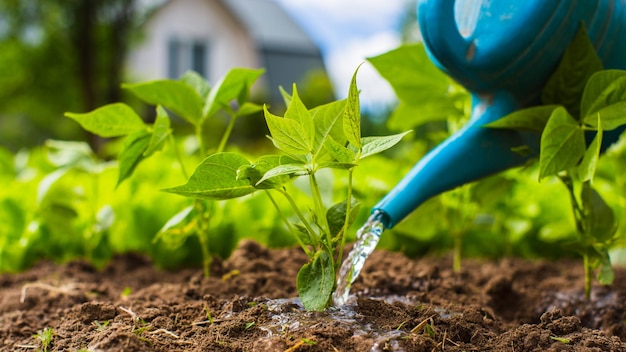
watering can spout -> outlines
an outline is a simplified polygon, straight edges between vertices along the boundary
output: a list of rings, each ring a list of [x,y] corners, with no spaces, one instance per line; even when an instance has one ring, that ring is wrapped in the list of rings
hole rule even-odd
[[[524,163],[527,158],[511,150],[516,146],[538,146],[540,135],[529,132],[506,130],[497,130],[483,126],[519,108],[514,100],[505,91],[491,95],[473,97],[473,117],[464,127],[422,158],[389,194],[385,196],[373,209],[381,213],[384,226],[390,228],[397,224],[427,199],[456,187]]]

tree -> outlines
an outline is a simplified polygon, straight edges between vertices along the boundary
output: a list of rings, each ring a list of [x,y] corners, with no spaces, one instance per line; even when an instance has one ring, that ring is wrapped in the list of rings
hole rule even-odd
[[[136,0],[0,0],[0,64],[0,143],[12,149],[40,144],[45,138],[80,139],[86,138],[75,124],[62,116],[64,111],[87,111],[107,103],[122,100],[120,85],[123,80],[123,66],[129,48],[137,37],[139,25],[149,12],[144,8],[140,8]]]

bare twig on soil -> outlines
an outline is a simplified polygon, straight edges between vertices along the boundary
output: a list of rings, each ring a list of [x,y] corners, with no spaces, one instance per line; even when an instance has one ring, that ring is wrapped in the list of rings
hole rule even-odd
[[[138,315],[138,314],[131,310],[131,309],[123,307],[124,306],[119,306],[119,309],[130,315],[133,321],[134,322],[138,322],[141,320]]]
[[[412,329],[411,328],[410,333],[415,333],[421,331],[430,321],[432,324],[432,318],[436,315],[433,315],[428,318],[425,319]]]
[[[76,284],[70,284],[58,287],[52,285],[39,282],[35,282],[29,283],[23,285],[21,292],[20,303],[24,304],[26,297],[26,293],[27,289],[32,288],[38,288],[50,291],[55,293],[69,295],[75,295],[79,293],[77,289]]]
[[[166,329],[162,328],[149,332],[149,334],[158,334],[162,333],[173,337],[177,339],[181,338],[180,337],[174,333]]]

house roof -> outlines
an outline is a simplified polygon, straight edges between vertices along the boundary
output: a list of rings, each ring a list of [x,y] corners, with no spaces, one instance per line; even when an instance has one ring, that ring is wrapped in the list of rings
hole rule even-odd
[[[276,1],[270,0],[222,0],[222,3],[241,21],[257,44],[262,48],[281,49],[286,49],[314,55],[319,55],[319,48],[312,40],[292,18]]]

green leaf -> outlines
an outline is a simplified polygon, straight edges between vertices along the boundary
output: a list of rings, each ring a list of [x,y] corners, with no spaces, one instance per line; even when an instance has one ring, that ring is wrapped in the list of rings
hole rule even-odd
[[[263,107],[264,106],[249,102],[245,102],[237,111],[237,116],[243,116],[253,114],[263,110]]]
[[[325,141],[324,146],[325,150],[337,161],[341,163],[354,163],[356,158],[356,153],[351,150],[343,145],[336,141],[332,137],[328,137]]]
[[[304,104],[301,100],[298,94],[296,85],[294,83],[293,88],[293,93],[291,101],[285,112],[284,117],[286,119],[290,119],[298,122],[299,125],[302,126],[306,143],[308,145],[312,148],[314,139],[315,129],[313,119],[311,114]]]
[[[314,158],[319,158],[322,154],[324,144],[329,137],[344,145],[347,141],[343,131],[343,124],[342,122],[343,114],[346,104],[346,99],[330,103],[314,108],[311,113],[315,127],[314,152]]]
[[[122,103],[109,104],[87,113],[65,113],[65,116],[77,121],[85,130],[106,138],[126,135],[135,132],[146,129],[146,126],[140,117],[136,114],[134,110],[127,105]]]
[[[580,110],[582,116],[586,116],[593,115],[604,107],[626,100],[626,71],[620,70],[604,70],[595,73],[590,77],[583,93]]]
[[[584,182],[581,194],[583,208],[586,212],[585,217],[586,228],[585,229],[586,235],[592,237],[597,242],[601,243],[609,241],[617,231],[617,225],[613,211],[597,192],[591,185],[590,182]]]
[[[343,229],[346,218],[347,199],[344,201],[336,204],[329,208],[326,214],[327,219],[329,226],[330,232],[333,237],[337,236]],[[350,215],[349,219],[348,228],[354,221],[358,213],[361,203],[353,198],[350,209]]]
[[[344,110],[343,119],[343,128],[345,136],[348,142],[358,149],[362,147],[360,123],[360,110],[359,93],[356,82],[356,78],[359,68],[357,68],[353,75],[350,86],[346,105]]]
[[[188,70],[180,77],[179,81],[185,83],[193,88],[197,92],[203,102],[207,98],[209,93],[211,89],[209,84],[205,78],[197,72],[192,70]]]
[[[290,175],[277,176],[261,181],[264,174],[270,170],[281,165],[298,163],[298,161],[285,155],[267,155],[260,158],[253,164],[240,167],[237,171],[237,179],[247,179],[256,189],[275,189],[280,187],[291,179]]]
[[[544,129],[547,122],[553,112],[560,105],[541,105],[515,111],[497,120],[487,124],[484,126],[491,128],[500,128],[520,130],[526,130],[541,133]]]
[[[135,84],[124,84],[122,87],[132,92],[135,96],[148,103],[154,105],[161,105],[172,111],[177,115],[194,125],[199,124],[202,110],[202,99],[196,90],[186,83],[180,81],[168,80],[156,80]]]
[[[267,171],[259,181],[254,185],[257,186],[263,183],[264,181],[269,180],[275,177],[282,176],[300,176],[309,174],[310,172],[307,167],[301,164],[283,164],[285,165],[280,165]]]
[[[331,255],[325,251],[320,250],[313,256],[312,261],[302,266],[297,276],[297,287],[298,293],[303,305],[308,310],[321,311],[328,306],[335,281],[334,264]]]
[[[212,116],[221,109],[229,106],[230,102],[236,100],[241,107],[246,100],[250,89],[253,83],[264,73],[264,69],[233,68],[214,86],[207,98],[202,113],[204,119]]]
[[[601,149],[602,141],[602,130],[603,129],[599,128],[596,135],[591,143],[588,147],[578,168],[578,172],[579,178],[582,182],[588,181],[592,181],[596,171]],[[598,120],[601,117],[598,115]]]
[[[322,162],[317,164],[317,169],[329,168],[333,169],[348,170],[358,165],[356,163],[342,162]]]
[[[407,131],[405,132],[388,136],[379,136],[363,137],[362,140],[363,145],[362,150],[361,159],[371,155],[377,154],[390,148],[397,144],[403,137],[413,131]]]
[[[161,149],[165,141],[171,132],[170,127],[170,120],[169,116],[167,112],[161,105],[157,105],[156,112],[157,110],[157,115],[153,126],[150,141],[148,147],[144,153],[144,156],[149,156],[156,151]]]
[[[599,283],[603,285],[609,285],[613,283],[615,277],[614,272],[612,268],[610,257],[608,251],[604,248],[595,248],[599,255],[598,264],[599,269],[596,277]]]
[[[559,172],[575,166],[583,156],[586,148],[584,135],[583,131],[575,120],[563,107],[555,109],[547,123],[541,137],[540,156],[540,167],[539,178],[540,180],[547,176],[555,175]]]
[[[292,98],[290,94],[281,86],[279,86],[279,90],[283,99],[285,106],[289,106]]]
[[[264,109],[265,119],[273,141],[276,147],[288,154],[295,155],[303,155],[310,154],[312,150],[311,142],[309,138],[310,134],[298,121],[291,119],[281,117],[271,114],[265,106]]]
[[[603,65],[594,48],[588,36],[584,24],[581,24],[579,29],[573,40],[565,51],[563,56],[556,70],[546,84],[542,92],[541,99],[544,104],[554,104],[563,105],[571,115],[580,118],[580,105],[585,87],[590,77],[595,73],[603,69]]]
[[[220,200],[236,198],[252,193],[257,190],[247,180],[241,179],[237,179],[237,170],[242,166],[251,164],[242,156],[235,153],[217,153],[208,157],[201,162],[185,185],[166,189],[164,191],[189,197]]]
[[[418,44],[405,44],[396,49],[387,52],[379,56],[367,58],[367,59],[381,75],[384,78],[389,82],[400,100],[407,103],[414,101],[420,102],[426,102],[436,97],[441,97],[448,94],[451,79],[435,66],[429,58],[422,43]]]
[[[608,106],[603,107],[594,114],[584,117],[583,122],[585,125],[590,126],[597,129],[598,115],[601,117],[601,124],[603,130],[612,130],[626,124],[626,101],[622,101]]]
[[[125,139],[123,147],[119,157],[119,173],[117,185],[118,186],[127,178],[132,175],[133,172],[139,163],[144,159],[144,155],[150,143],[151,135],[148,131],[140,131],[130,135]]]
[[[584,90],[581,103],[581,116],[586,116],[591,115],[598,111],[604,107],[622,101],[626,100],[626,71],[622,70],[603,70],[593,74],[589,79]]]
[[[188,206],[170,218],[166,223],[159,231],[152,242],[155,243],[159,240],[162,240],[169,249],[176,249],[182,246],[187,238],[195,234],[196,228],[196,220],[197,213],[194,206]]]

